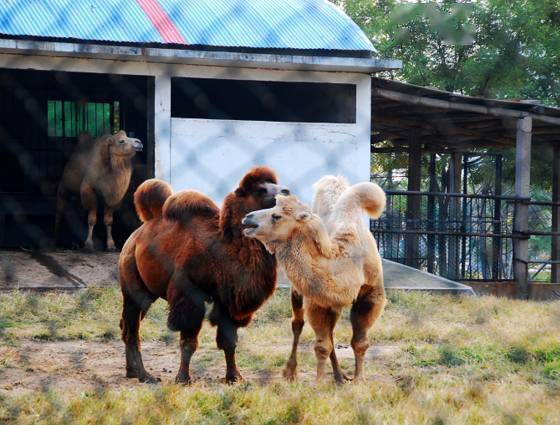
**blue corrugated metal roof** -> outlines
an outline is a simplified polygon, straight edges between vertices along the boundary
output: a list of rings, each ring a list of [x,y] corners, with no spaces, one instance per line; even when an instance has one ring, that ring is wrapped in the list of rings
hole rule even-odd
[[[324,0],[50,0],[0,0],[0,34],[7,36],[65,39],[119,43],[192,45],[214,47],[262,49],[327,50],[348,51],[374,51],[373,46],[356,24],[338,8]]]

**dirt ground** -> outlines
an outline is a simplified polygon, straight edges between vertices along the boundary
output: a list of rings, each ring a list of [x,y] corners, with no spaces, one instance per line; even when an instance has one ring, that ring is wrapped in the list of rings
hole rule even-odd
[[[116,284],[118,279],[117,270],[118,253],[102,252],[60,251],[45,252],[25,251],[0,251],[0,290],[21,289],[54,289],[61,290],[81,288],[93,285],[99,286]]]
[[[31,391],[46,391],[53,388],[59,391],[74,393],[112,388],[128,388],[146,385],[140,383],[135,379],[127,379],[124,375],[124,347],[121,341],[100,342],[96,341],[67,341],[47,342],[25,341],[18,347],[0,347],[0,358],[5,358],[9,365],[0,374],[0,395],[18,396]],[[177,346],[163,342],[145,342],[142,347],[144,362],[148,370],[165,382],[173,382],[179,364],[179,352]],[[209,383],[222,382],[225,368],[222,352],[216,349],[207,349],[198,351],[192,362],[194,380]],[[393,357],[400,349],[397,345],[373,346],[368,352],[369,361],[385,361]],[[241,370],[246,381],[264,383],[275,380],[282,379],[280,366],[275,373]],[[336,350],[340,359],[353,358],[351,347],[339,345]],[[313,381],[314,370],[300,370],[299,379]],[[392,379],[389,375],[385,376],[369,376],[372,381],[382,379]],[[301,346],[299,352],[312,352],[312,346]],[[279,346],[275,348],[285,353],[289,352],[289,346]],[[205,361],[197,361],[197,356],[203,356]]]

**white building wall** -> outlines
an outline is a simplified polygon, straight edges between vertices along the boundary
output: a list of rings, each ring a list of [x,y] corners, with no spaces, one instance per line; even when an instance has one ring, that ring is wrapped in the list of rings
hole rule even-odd
[[[231,190],[249,167],[260,164],[268,164],[276,170],[281,181],[306,201],[310,200],[312,183],[325,174],[343,174],[352,182],[369,180],[370,164],[370,78],[367,74],[213,67],[205,66],[46,56],[0,54],[0,67],[10,68],[155,76],[154,122],[155,140],[155,176],[170,181],[175,190],[193,188],[205,192],[218,202]],[[277,81],[349,83],[356,85],[356,124],[299,123],[211,120],[171,118],[171,87],[170,80],[172,76],[191,77],[245,79]]]
[[[325,174],[339,174],[347,176],[352,182],[369,180],[370,162],[370,76],[359,74],[247,70],[236,73],[232,78],[271,81],[287,81],[348,83],[356,85],[356,124],[269,122],[171,118],[171,183],[175,189],[192,188],[206,193],[218,202],[233,189],[243,174],[252,166],[266,164],[275,169],[281,182],[308,203],[311,199],[313,183]],[[217,77],[228,78],[223,69],[215,69],[216,74],[204,74],[205,78]]]

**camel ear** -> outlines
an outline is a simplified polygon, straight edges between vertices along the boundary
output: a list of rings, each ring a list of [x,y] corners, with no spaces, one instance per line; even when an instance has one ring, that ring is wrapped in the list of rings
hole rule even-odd
[[[308,212],[301,212],[296,215],[296,220],[299,222],[305,222],[310,220],[311,216],[312,215]]]

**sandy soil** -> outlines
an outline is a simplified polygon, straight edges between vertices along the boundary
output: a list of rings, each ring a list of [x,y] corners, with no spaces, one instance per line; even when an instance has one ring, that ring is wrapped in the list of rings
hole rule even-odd
[[[8,367],[0,372],[0,395],[12,396],[24,394],[30,391],[45,391],[49,389],[73,393],[111,388],[128,388],[146,385],[140,383],[135,379],[127,379],[124,375],[124,347],[121,341],[100,342],[96,341],[74,341],[44,342],[26,341],[18,347],[0,347],[0,358],[4,358]],[[178,347],[173,344],[168,345],[163,342],[145,342],[143,346],[143,356],[147,369],[165,382],[173,382],[177,370],[179,359]],[[200,349],[196,356],[204,356],[204,362],[193,358],[193,375],[195,380],[213,383],[222,382],[225,366],[221,352],[215,349]],[[392,358],[400,348],[396,346],[375,346],[368,351],[369,361],[383,361]],[[245,379],[250,382],[265,382],[282,379],[280,367],[277,372],[260,374],[242,370]],[[338,345],[337,350],[338,358],[353,358],[351,347]],[[314,374],[312,370],[300,370],[300,380],[312,381]],[[369,376],[370,380],[393,379],[389,376]],[[287,353],[290,347],[275,347]],[[311,347],[301,347],[301,350],[312,351]]]

